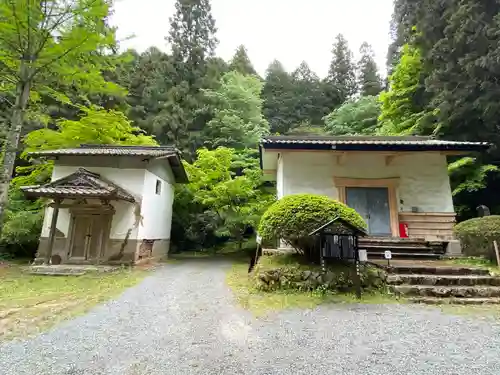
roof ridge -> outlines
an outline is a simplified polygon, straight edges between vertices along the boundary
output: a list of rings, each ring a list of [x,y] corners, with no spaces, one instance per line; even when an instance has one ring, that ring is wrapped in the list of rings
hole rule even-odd
[[[160,145],[156,146],[150,145],[123,145],[103,144],[81,144],[77,147],[63,148],[60,149],[74,149],[101,148],[118,148],[141,149],[147,149],[147,150],[151,149],[155,150],[156,149],[176,149],[176,147],[172,145]]]

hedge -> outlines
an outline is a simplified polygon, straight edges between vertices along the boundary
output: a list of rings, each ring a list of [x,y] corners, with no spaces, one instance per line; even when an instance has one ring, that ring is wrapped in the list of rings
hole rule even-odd
[[[283,197],[270,206],[261,219],[258,230],[260,235],[264,240],[279,239],[283,240],[299,251],[308,254],[312,251],[313,244],[311,239],[308,236],[309,233],[336,217],[340,217],[350,223],[361,228],[366,228],[366,224],[360,215],[353,209],[344,204],[325,196],[310,194],[297,194]]]
[[[454,232],[456,236],[461,242],[464,255],[471,256],[482,256],[492,261],[496,262],[496,259],[493,246],[493,241],[496,240],[500,244],[500,215],[493,215],[479,218],[475,218],[461,222],[454,227]]]

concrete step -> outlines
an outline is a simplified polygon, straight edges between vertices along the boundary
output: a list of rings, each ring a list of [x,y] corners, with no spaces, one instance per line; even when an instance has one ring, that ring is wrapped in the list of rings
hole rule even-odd
[[[438,266],[400,265],[392,265],[388,268],[383,267],[387,270],[386,271],[392,274],[422,274],[445,275],[479,275],[490,276],[489,271],[486,269],[470,267],[450,266]]]
[[[400,285],[404,284],[415,285],[454,286],[477,286],[481,285],[500,286],[500,277],[496,277],[487,275],[444,275],[422,274],[390,274],[387,278],[387,283],[393,285]]]
[[[423,285],[393,285],[388,287],[396,294],[406,296],[435,297],[447,298],[447,297],[470,298],[479,298],[500,297],[500,287],[496,286],[445,286]]]
[[[500,304],[500,298],[448,298],[426,297],[417,297],[413,298],[409,298],[408,301],[414,303],[419,303],[433,305],[451,304],[462,305],[477,305],[496,304]]]

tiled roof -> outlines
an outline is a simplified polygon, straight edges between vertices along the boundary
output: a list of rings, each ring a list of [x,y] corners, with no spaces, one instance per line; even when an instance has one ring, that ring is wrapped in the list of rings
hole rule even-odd
[[[490,147],[490,144],[486,142],[467,142],[440,140],[434,139],[430,137],[421,137],[413,136],[401,137],[363,136],[272,136],[262,138],[261,145],[264,148],[302,148],[334,149],[343,150],[366,149],[373,150],[391,148],[423,150],[484,150]]]
[[[80,147],[76,148],[37,151],[28,153],[32,156],[58,156],[81,155],[126,156],[164,157],[162,156],[178,155],[179,151],[175,147],[169,146],[124,146],[102,145],[81,145]]]
[[[23,192],[26,196],[37,197],[70,198],[78,197],[89,198],[100,198],[125,200],[131,202],[135,201],[134,197],[124,189],[109,181],[101,177],[99,174],[93,173],[83,168],[79,168],[76,172],[63,178],[56,180],[44,185],[32,186],[26,186],[21,188]]]
[[[29,155],[33,157],[42,157],[55,158],[59,156],[125,156],[149,158],[167,158],[175,178],[176,182],[185,183],[189,181],[182,162],[180,151],[172,146],[127,146],[105,145],[90,145],[84,144],[77,148],[73,148],[50,150],[45,150],[30,152]]]

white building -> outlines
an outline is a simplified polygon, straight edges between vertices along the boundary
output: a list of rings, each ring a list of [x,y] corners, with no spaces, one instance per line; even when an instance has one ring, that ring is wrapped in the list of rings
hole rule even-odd
[[[123,146],[107,146],[85,145],[78,148],[34,152],[30,156],[54,159],[54,165],[51,183],[39,186],[29,186],[21,188],[27,197],[47,197],[53,202],[47,207],[36,260],[55,263],[126,263],[133,264],[154,258],[166,257],[169,249],[174,189],[173,184],[188,182],[179,152],[171,147]]]
[[[486,143],[445,141],[422,137],[311,137],[271,136],[262,140],[260,147],[262,172],[270,180],[276,181],[278,198],[291,194],[306,193],[325,195],[342,202],[355,209],[366,221],[370,236],[397,238],[406,237],[427,241],[441,241],[445,243],[453,241],[452,229],[455,222],[455,215],[447,167],[447,156],[486,150],[490,145]]]

